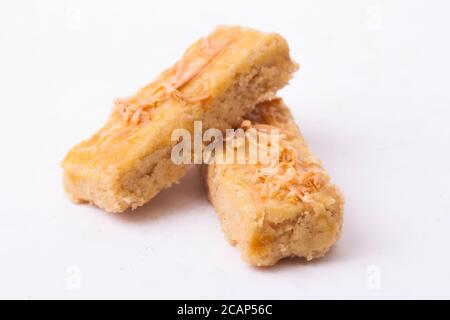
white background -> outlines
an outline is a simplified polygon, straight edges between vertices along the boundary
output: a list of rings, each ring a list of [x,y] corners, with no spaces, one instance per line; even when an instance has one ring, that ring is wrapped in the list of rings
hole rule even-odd
[[[194,1],[37,1],[2,1],[0,5],[0,132],[1,148],[0,169],[0,298],[310,298],[450,298],[450,169],[450,88],[449,1]],[[113,98],[131,94],[173,63],[192,41],[207,34],[218,24],[238,24],[281,33],[290,43],[293,57],[303,66],[289,86],[282,92],[310,145],[346,195],[345,224],[342,238],[326,258],[310,263],[294,260],[285,261],[270,269],[254,269],[241,262],[238,251],[225,241],[213,209],[207,201],[198,172],[194,170],[178,185],[161,193],[149,204],[131,214],[109,214],[90,206],[70,204],[62,191],[60,162],[70,147],[89,136],[102,125],[110,112]]]

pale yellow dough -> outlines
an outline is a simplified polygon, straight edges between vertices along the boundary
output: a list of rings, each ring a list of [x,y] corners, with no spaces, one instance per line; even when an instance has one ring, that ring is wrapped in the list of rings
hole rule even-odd
[[[329,176],[307,146],[288,109],[280,99],[260,104],[246,117],[250,122],[246,121],[245,126],[280,128],[283,135],[280,151],[280,161],[269,175],[263,173],[265,166],[258,164],[217,164],[205,165],[208,190],[210,199],[220,217],[222,228],[228,241],[239,248],[245,261],[254,266],[272,266],[284,257],[303,257],[309,260],[323,256],[338,239],[342,227],[344,199],[338,188],[329,182]]]
[[[171,142],[171,134],[176,129],[185,128],[192,131],[194,120],[203,120],[203,129],[214,128],[223,129],[239,125],[244,115],[251,111],[257,103],[272,98],[279,89],[285,86],[298,66],[290,59],[288,46],[284,39],[276,34],[269,34],[239,27],[219,27],[209,36],[196,42],[187,50],[182,59],[171,68],[162,73],[155,81],[140,90],[134,95],[126,99],[117,100],[115,108],[105,126],[91,138],[74,147],[68,154],[62,164],[64,171],[64,188],[74,202],[88,202],[111,212],[120,212],[143,205],[151,199],[161,190],[178,181],[186,172],[186,165],[176,165],[170,160],[171,148],[176,142]]]

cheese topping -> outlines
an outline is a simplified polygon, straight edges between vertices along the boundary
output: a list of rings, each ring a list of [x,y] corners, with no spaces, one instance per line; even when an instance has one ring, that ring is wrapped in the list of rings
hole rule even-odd
[[[130,124],[137,125],[149,117],[149,111],[160,102],[172,97],[181,101],[190,103],[200,101],[207,99],[210,95],[208,88],[204,88],[202,92],[190,97],[186,96],[180,91],[181,87],[202,73],[234,40],[230,37],[223,36],[219,35],[212,35],[199,41],[186,52],[182,59],[173,66],[161,74],[156,80],[145,87],[137,94],[127,99],[115,99],[115,108],[123,117],[125,124]]]
[[[246,132],[245,138],[251,143],[257,143],[258,152],[262,148],[265,152],[271,145],[264,145],[247,134],[249,129],[253,128],[258,130],[258,135],[261,135],[261,129],[265,129],[263,134],[273,134],[274,129],[282,133],[278,133],[279,153],[267,153],[271,158],[267,165],[260,162],[254,164],[249,164],[252,175],[251,181],[253,188],[257,191],[259,196],[255,200],[273,198],[281,200],[287,199],[293,203],[305,201],[308,195],[317,190],[327,183],[326,176],[318,169],[311,170],[306,170],[303,164],[298,150],[282,130],[269,125],[259,124],[252,125],[249,120],[245,120],[241,126]],[[270,138],[264,141],[271,141]]]

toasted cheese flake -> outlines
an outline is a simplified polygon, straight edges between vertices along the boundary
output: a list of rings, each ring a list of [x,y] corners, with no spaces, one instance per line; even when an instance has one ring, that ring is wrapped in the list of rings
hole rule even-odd
[[[239,181],[238,183],[248,191],[250,195],[253,199],[253,203],[255,206],[256,210],[259,214],[255,217],[258,221],[259,224],[262,225],[264,221],[265,215],[265,210],[263,204],[262,199],[260,195],[256,190],[251,187],[246,183]]]
[[[156,80],[145,87],[137,94],[126,99],[116,99],[115,104],[115,108],[123,117],[125,124],[137,125],[149,117],[149,111],[159,103],[171,97],[187,103],[192,103],[205,100],[210,96],[209,88],[204,88],[203,92],[191,97],[185,96],[179,89],[203,72],[234,40],[230,37],[226,38],[219,35],[205,38],[188,50],[180,61],[160,75]]]
[[[257,148],[267,151],[268,146],[260,143],[256,141],[254,135],[247,134],[250,129],[257,129],[259,135],[263,129],[263,134],[274,134],[272,130],[277,128],[279,141],[279,149],[278,158],[272,158],[267,166],[259,162],[253,165],[249,164],[251,168],[252,174],[251,182],[253,187],[246,185],[247,188],[254,190],[252,194],[256,201],[271,198],[282,200],[286,199],[292,203],[297,203],[308,199],[308,195],[319,189],[326,184],[326,176],[318,169],[306,171],[299,154],[299,152],[285,133],[280,133],[280,129],[269,125],[261,124],[256,124],[252,125],[251,121],[247,120],[242,122],[241,127],[246,133],[245,138],[248,142],[257,144]]]

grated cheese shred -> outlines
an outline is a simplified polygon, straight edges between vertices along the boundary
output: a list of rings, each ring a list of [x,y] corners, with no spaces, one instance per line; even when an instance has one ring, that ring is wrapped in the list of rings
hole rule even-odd
[[[245,139],[251,143],[256,143],[258,149],[267,150],[267,145],[261,144],[249,135],[247,135],[248,130],[252,128],[259,130],[264,129],[264,134],[274,134],[272,129],[277,129],[278,134],[279,152],[270,161],[268,165],[259,162],[255,164],[251,164],[252,168],[252,175],[251,179],[252,187],[247,187],[254,190],[251,194],[258,201],[273,198],[281,200],[286,199],[292,203],[302,202],[310,194],[319,189],[326,183],[326,179],[323,174],[319,169],[306,169],[302,161],[298,150],[282,130],[273,126],[262,124],[253,124],[248,120],[244,120],[240,127],[246,131]],[[262,131],[258,131],[259,136]]]

